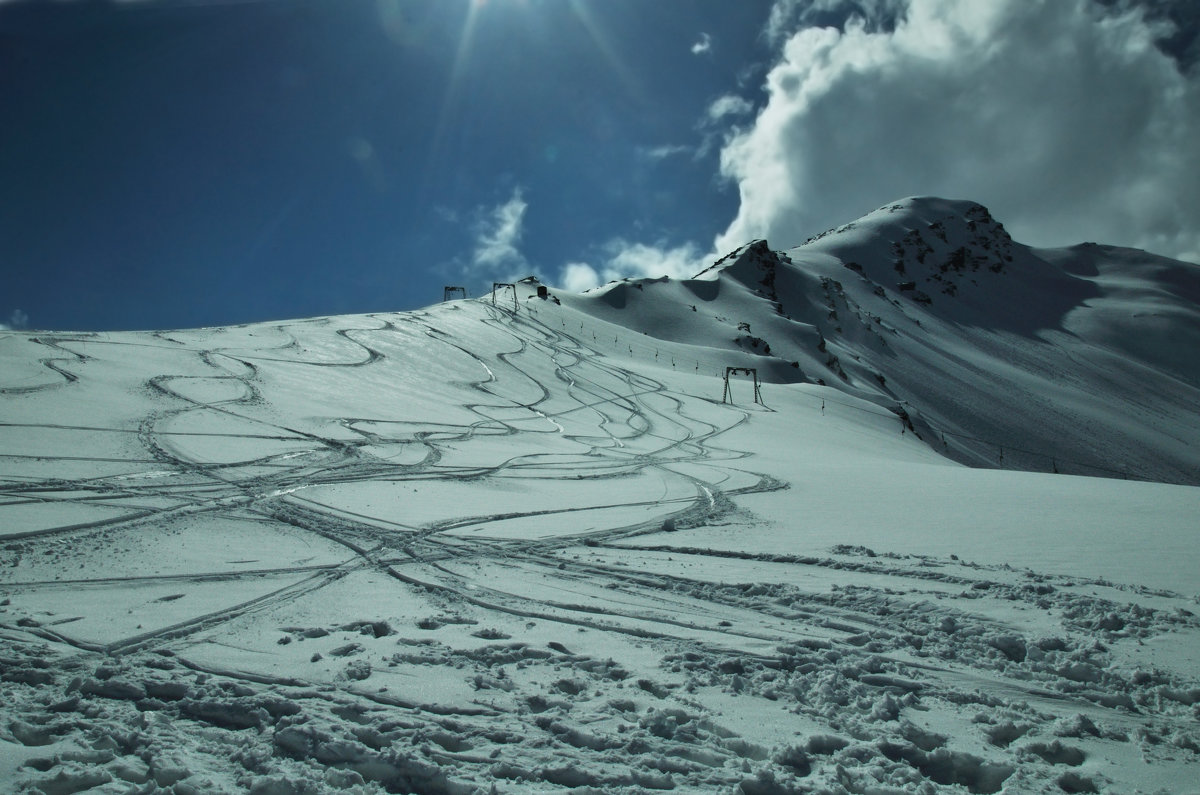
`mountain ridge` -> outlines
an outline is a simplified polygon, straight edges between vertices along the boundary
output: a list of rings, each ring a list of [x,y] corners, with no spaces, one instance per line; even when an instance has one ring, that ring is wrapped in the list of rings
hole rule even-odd
[[[763,239],[744,244],[688,280],[651,279],[627,280],[596,289],[578,308],[664,340],[701,339],[716,347],[760,354],[765,379],[822,383],[911,416],[922,433],[951,457],[966,463],[1058,471],[1060,459],[1093,462],[1094,472],[1200,484],[1200,436],[1188,428],[1200,400],[1200,266],[1131,249],[1085,243],[1066,248],[1038,249],[1016,242],[983,205],[969,201],[910,196],[784,251],[773,251]],[[719,300],[727,306],[705,326],[679,317]],[[678,322],[687,332],[661,335]],[[1018,449],[1028,454],[1020,461],[1011,454]]]

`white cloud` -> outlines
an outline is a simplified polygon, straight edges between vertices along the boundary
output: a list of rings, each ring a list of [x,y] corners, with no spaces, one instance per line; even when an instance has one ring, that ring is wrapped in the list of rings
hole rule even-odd
[[[723,95],[711,103],[706,112],[706,120],[711,123],[719,122],[727,117],[747,115],[753,111],[753,104],[744,98],[736,95]]]
[[[711,257],[702,253],[698,247],[691,243],[673,247],[662,243],[655,244],[633,243],[620,238],[609,241],[604,247],[601,266],[595,266],[585,263],[576,262],[565,265],[560,272],[559,281],[564,288],[578,292],[607,282],[624,278],[656,278],[664,276],[680,279],[693,277],[710,263]]]
[[[526,261],[518,246],[522,237],[524,216],[528,207],[520,188],[515,188],[508,200],[482,213],[482,219],[477,226],[475,247],[472,256],[473,269],[518,268],[526,266]]]
[[[639,155],[650,160],[660,161],[678,155],[690,154],[694,152],[693,147],[682,145],[663,145],[655,147],[642,147],[637,150]]]
[[[691,52],[696,55],[700,55],[710,52],[712,47],[712,37],[707,33],[702,32],[700,35],[700,39],[691,47]]]
[[[560,273],[559,281],[564,289],[575,292],[581,292],[596,286],[602,283],[599,273],[587,263],[575,262],[564,265]]]
[[[908,0],[777,0],[770,13],[765,32],[768,40],[777,43],[787,38],[800,27],[825,26],[834,20],[844,21],[855,17],[870,29],[890,28],[903,16]]]
[[[767,237],[775,247],[793,246],[812,234],[854,218],[894,198],[921,193],[973,199],[988,205],[1019,240],[1037,245],[1067,244],[1086,240],[1136,246],[1172,256],[1200,260],[1200,145],[1200,75],[1185,75],[1154,43],[1161,30],[1136,11],[1114,12],[1088,0],[910,0],[901,15],[893,1],[841,3],[823,0],[815,5],[891,13],[894,24],[876,24],[862,14],[839,29],[807,27],[789,35],[766,81],[767,103],[750,127],[733,135],[722,149],[721,172],[738,186],[742,202],[737,216],[717,241],[717,250],[726,250],[755,237]],[[771,22],[780,25],[801,6],[792,0],[782,0]]]
[[[603,274],[606,280],[628,277],[652,277],[691,278],[706,267],[705,258],[693,243],[687,243],[673,248],[661,243],[652,245],[640,243],[630,243],[621,239],[616,239],[607,245],[609,255]]]
[[[457,224],[460,222],[460,216],[458,210],[444,205],[434,205],[432,209],[437,218],[446,223]]]
[[[19,330],[27,327],[29,319],[28,315],[20,309],[14,309],[6,323],[0,321],[0,330]]]

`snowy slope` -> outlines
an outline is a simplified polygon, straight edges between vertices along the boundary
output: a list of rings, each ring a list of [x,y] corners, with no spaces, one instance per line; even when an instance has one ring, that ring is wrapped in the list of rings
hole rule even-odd
[[[649,281],[618,283],[593,292],[583,307],[598,316],[677,339],[691,339],[759,354],[764,377],[816,380],[910,415],[925,439],[959,461],[986,466],[1200,484],[1200,354],[1200,267],[1132,250],[1085,244],[1068,249],[1037,250],[1015,242],[985,208],[972,202],[913,198],[892,204],[786,252],[774,252],[761,240],[735,251],[693,280],[674,283]],[[618,318],[613,307],[634,308]]]
[[[829,251],[833,235],[779,258],[757,245],[692,281],[624,283],[587,295],[537,299],[531,283],[491,300],[453,302],[419,312],[157,333],[0,333],[0,789],[36,792],[689,792],[1195,792],[1200,760],[1200,639],[1196,486],[962,467],[929,443],[939,425],[981,433],[973,416],[936,402],[919,377],[951,355],[933,333],[965,322],[924,284],[929,305],[884,287],[892,332],[849,320],[873,292]],[[1096,273],[1054,272],[1094,284],[1101,296],[1067,309],[1053,335],[1086,337],[1089,352],[1126,345],[1103,316],[1134,297],[1159,307],[1163,335],[1190,322],[1185,305],[1143,289],[1176,266],[1129,255],[1140,272],[1088,251],[1053,255],[1097,261]],[[1053,348],[1036,325],[1010,321],[952,338],[973,388],[987,388],[1005,349]],[[1121,385],[1142,390],[1147,370],[1187,385],[1188,359],[1140,361]],[[759,368],[763,406],[744,377],[731,379],[732,403],[722,403],[726,366]],[[1014,422],[1022,443],[1068,444],[1077,431],[1033,432]],[[1164,433],[1191,434],[1167,400],[1153,409]],[[911,428],[891,408],[908,400]],[[1023,317],[1058,310],[1030,303]]]

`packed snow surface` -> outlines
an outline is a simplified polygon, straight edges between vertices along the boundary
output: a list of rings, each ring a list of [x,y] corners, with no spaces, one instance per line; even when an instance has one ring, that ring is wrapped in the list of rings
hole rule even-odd
[[[1151,283],[1192,285],[1177,263],[1108,267],[1127,255],[1002,249],[997,263],[940,272],[955,295],[885,280],[882,268],[916,270],[874,225],[896,223],[889,210],[785,255],[754,245],[690,282],[621,282],[590,295],[537,298],[533,284],[419,311],[186,331],[132,333],[2,333],[0,349],[0,789],[33,792],[469,793],[474,792],[1200,792],[1200,550],[1192,407],[1196,362],[1162,345],[1195,329],[1179,290],[1152,297]],[[1059,264],[1035,277],[1072,285],[988,314],[991,329],[967,325],[971,300],[1021,300],[1013,278],[984,299],[971,292],[1038,262]],[[1122,300],[1155,303],[1157,338],[1130,343],[1112,326]],[[924,211],[967,217],[1002,241],[974,207],[920,201],[898,212],[914,228]],[[1073,404],[1075,425],[1056,416],[1040,427],[1001,382],[1053,413]],[[727,366],[757,369],[762,403],[746,375],[723,378]],[[1051,458],[1051,467],[1013,460],[1017,449]],[[988,469],[979,465],[997,442],[1012,449]],[[1143,444],[1123,457],[1106,456],[1133,437]],[[1074,464],[1118,477],[1066,475]]]

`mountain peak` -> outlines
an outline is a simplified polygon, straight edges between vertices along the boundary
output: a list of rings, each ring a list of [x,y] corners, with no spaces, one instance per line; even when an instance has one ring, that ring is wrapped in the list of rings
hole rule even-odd
[[[1002,223],[995,219],[987,207],[974,201],[915,196],[889,203],[859,219],[825,231],[787,253],[772,251],[766,240],[756,239],[730,252],[697,275],[697,279],[715,279],[721,272],[778,300],[774,286],[777,266],[813,255],[830,255],[841,261],[844,266],[875,283],[907,293],[921,303],[931,303],[930,294],[956,295],[967,284],[977,285],[981,274],[1005,274],[1028,249],[1014,242]],[[1045,271],[1044,263],[1038,263],[1035,269]]]
[[[768,259],[774,255],[765,239],[756,239],[735,249],[717,260],[694,277],[698,279],[713,279],[720,272],[747,262],[758,262],[764,259]]]
[[[955,296],[965,280],[982,271],[999,274],[1009,270],[1021,248],[984,205],[971,201],[950,200],[933,197],[911,197],[884,206],[855,221],[827,231],[808,240],[797,249],[806,251],[834,254],[850,268],[880,283],[908,283],[916,295],[926,295],[925,289]]]
[[[726,254],[692,279],[616,285],[605,295],[580,302],[578,308],[651,337],[704,347],[737,366],[757,366],[766,381],[826,384],[912,419],[914,427],[953,458],[973,463],[1053,470],[1063,461],[1094,462],[1089,473],[1140,472],[1143,476],[1177,482],[1197,483],[1196,454],[1157,423],[1130,417],[1190,417],[1200,379],[1193,351],[1200,342],[1200,267],[1136,251],[1092,244],[1056,249],[1036,249],[1017,242],[985,205],[972,201],[916,196],[898,200],[786,251],[773,251],[767,240],[755,239]]]

